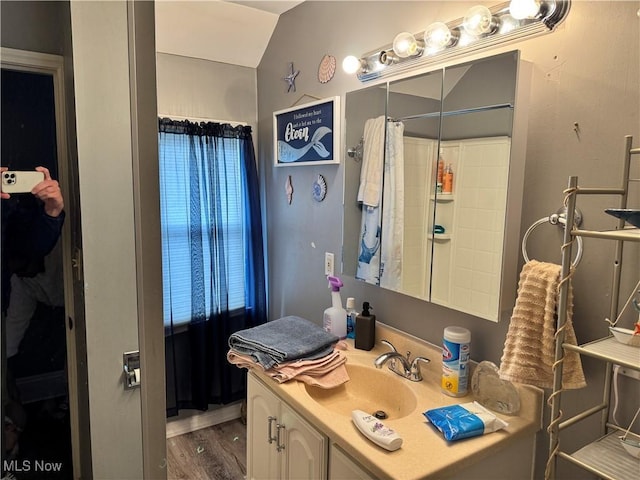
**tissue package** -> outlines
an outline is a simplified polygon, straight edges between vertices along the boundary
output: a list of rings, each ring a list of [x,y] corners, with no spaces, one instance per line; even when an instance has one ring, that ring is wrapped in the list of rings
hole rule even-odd
[[[483,435],[507,427],[508,424],[483,407],[477,402],[473,402],[464,404],[454,405],[432,409],[424,412],[425,417],[442,433],[447,441],[452,441],[470,437]]]

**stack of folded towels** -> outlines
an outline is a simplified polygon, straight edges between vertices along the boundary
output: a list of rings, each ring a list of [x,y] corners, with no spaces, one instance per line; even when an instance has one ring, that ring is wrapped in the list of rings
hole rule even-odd
[[[345,365],[346,357],[343,352],[335,348],[339,338],[307,320],[296,316],[288,316],[255,327],[239,331],[230,336],[227,358],[229,362],[241,368],[258,369],[280,383],[295,379],[322,388],[332,388],[340,385],[349,380]]]

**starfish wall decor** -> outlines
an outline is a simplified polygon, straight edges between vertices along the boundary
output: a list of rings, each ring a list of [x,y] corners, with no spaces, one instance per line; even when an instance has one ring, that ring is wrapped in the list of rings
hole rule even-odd
[[[296,92],[295,80],[298,75],[299,75],[300,71],[298,70],[294,70],[293,62],[291,62],[290,65],[290,69],[291,73],[283,78],[287,83],[288,84],[287,93],[292,92],[290,91]]]

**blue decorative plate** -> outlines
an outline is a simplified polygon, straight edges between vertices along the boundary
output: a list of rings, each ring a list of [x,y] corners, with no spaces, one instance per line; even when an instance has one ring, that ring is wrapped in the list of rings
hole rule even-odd
[[[626,222],[640,229],[640,209],[612,209],[605,209],[605,212],[615,217],[622,219]]]
[[[323,176],[319,174],[317,178],[313,184],[313,197],[317,202],[321,202],[326,196],[327,188],[326,182]]]

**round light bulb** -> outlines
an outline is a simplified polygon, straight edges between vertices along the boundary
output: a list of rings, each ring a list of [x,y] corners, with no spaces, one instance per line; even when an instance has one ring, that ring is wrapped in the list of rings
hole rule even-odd
[[[448,26],[442,22],[434,22],[428,26],[424,33],[425,46],[430,49],[438,50],[446,47],[452,44],[455,39],[454,38]]]
[[[419,47],[414,35],[408,32],[400,32],[395,38],[393,42],[393,50],[396,55],[401,58],[405,58],[416,55],[419,51]]]
[[[500,17],[500,28],[499,30],[500,34],[505,34],[514,30],[520,26],[520,20],[516,19],[510,14],[506,14]]]
[[[466,32],[474,36],[478,36],[489,33],[491,32],[495,25],[493,21],[493,17],[488,7],[478,5],[469,9],[463,20],[463,26]]]
[[[361,60],[353,55],[348,55],[350,56],[345,57],[342,63],[342,67],[344,72],[348,74],[353,74],[357,72],[361,67]]]
[[[526,19],[530,19],[534,18],[539,14],[541,5],[539,0],[511,0],[509,7],[509,11],[512,17],[519,20]]]

